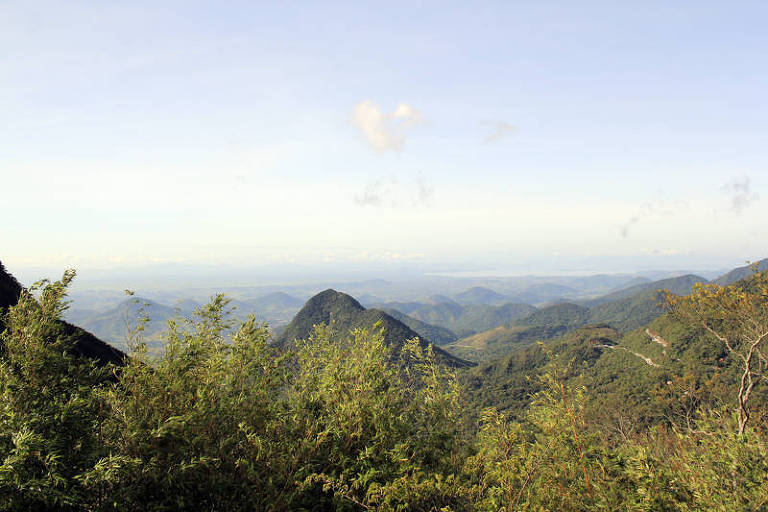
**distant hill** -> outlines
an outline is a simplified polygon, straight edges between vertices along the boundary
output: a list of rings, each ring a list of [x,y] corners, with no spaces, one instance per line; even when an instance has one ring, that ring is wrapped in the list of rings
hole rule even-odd
[[[65,335],[70,336],[75,340],[73,352],[77,355],[94,359],[100,364],[112,363],[117,364],[122,364],[125,354],[102,341],[86,330],[66,322],[61,322]],[[0,313],[4,313],[7,308],[17,303],[22,291],[22,287],[12,275],[8,272],[0,261]],[[5,328],[0,316],[0,333]]]
[[[135,328],[137,324],[140,309],[143,309],[144,313],[150,320],[144,327],[144,334],[149,348],[158,348],[161,343],[161,335],[167,325],[167,320],[192,313],[183,309],[194,308],[196,304],[190,301],[179,305],[178,309],[168,306],[140,297],[130,297],[121,302],[118,306],[104,311],[72,310],[68,315],[68,319],[75,323],[85,326],[97,336],[125,350],[128,337],[128,326]]]
[[[609,293],[617,292],[640,285],[651,283],[653,280],[647,277],[639,276],[611,289]]]
[[[132,297],[124,300],[116,306],[105,310],[93,310],[73,309],[67,312],[68,320],[85,327],[101,338],[123,349],[127,340],[126,319],[135,327],[138,317],[139,307],[143,307],[144,313],[150,320],[145,326],[144,335],[150,349],[159,349],[162,341],[162,335],[166,328],[168,320],[178,317],[189,318],[193,316],[196,309],[200,307],[199,303],[190,299],[181,300],[169,305],[141,297]],[[229,305],[233,309],[232,316],[237,321],[244,321],[251,313],[260,321],[265,321],[273,328],[278,328],[288,323],[304,303],[304,301],[288,294],[277,292],[246,300],[231,299]]]
[[[415,318],[430,324],[444,326],[454,331],[454,325],[457,320],[463,313],[466,308],[455,302],[443,302],[435,304],[421,304],[417,307],[411,308],[409,312],[403,311],[405,313]],[[399,309],[394,305],[387,304],[387,306]]]
[[[665,313],[661,304],[660,289],[668,289],[677,295],[689,294],[694,283],[707,281],[703,278],[693,274],[646,283],[640,283],[602,298],[586,302],[590,306],[572,303],[562,303],[540,308],[530,315],[460,339],[446,347],[452,354],[474,361],[483,361],[506,354],[528,343],[550,340],[589,325],[608,325],[620,332],[628,332],[646,325]]]
[[[533,395],[541,389],[541,384],[538,378],[539,373],[550,360],[542,346],[537,344],[528,344],[518,348],[505,356],[478,365],[463,376],[468,388],[471,400],[477,408],[482,408],[491,406],[518,416],[529,404]],[[581,328],[547,344],[547,348],[555,354],[562,354],[564,361],[574,360],[583,371],[593,366],[602,355],[602,350],[593,346],[592,340],[601,340],[605,343],[614,344],[621,334],[606,325]]]
[[[509,303],[498,306],[482,304],[461,305],[452,301],[435,303],[400,303],[392,302],[376,305],[376,307],[383,309],[395,309],[427,324],[445,327],[461,337],[481,332],[524,317],[537,309],[527,304]]]
[[[561,303],[536,310],[528,316],[517,320],[461,339],[447,346],[446,349],[456,356],[474,361],[483,361],[502,356],[523,346],[537,342],[551,340],[583,326],[589,322],[590,310],[586,307],[571,303]]]
[[[588,308],[574,303],[561,303],[539,309],[530,315],[525,317],[517,322],[518,325],[535,326],[550,326],[561,325],[570,329],[580,327],[589,321],[590,311]]]
[[[353,328],[371,328],[380,321],[384,331],[384,340],[396,353],[406,340],[418,337],[421,345],[425,347],[432,343],[406,325],[383,311],[374,309],[366,309],[349,295],[329,289],[310,298],[280,335],[275,337],[274,345],[286,347],[290,346],[294,340],[307,338],[313,330],[314,325],[330,325],[337,336],[346,336]],[[437,347],[433,348],[438,360],[447,365],[458,368],[471,366],[471,364],[453,356]]]
[[[686,275],[638,284],[606,295],[586,302],[585,305],[592,307],[601,304],[631,297],[644,292],[663,290],[668,290],[673,293],[679,295],[685,295],[690,294],[693,286],[698,283],[707,283],[708,280],[700,276],[688,274]]]
[[[662,305],[662,296],[657,290],[642,292],[632,296],[602,303],[591,308],[589,323],[606,323],[622,332],[626,332],[636,329],[649,323],[664,313]]]
[[[576,289],[568,286],[554,283],[539,283],[528,286],[523,290],[512,295],[508,299],[508,301],[538,305],[549,302],[556,301],[560,301],[576,297],[579,293]]]
[[[550,340],[568,333],[568,328],[562,325],[540,326],[503,325],[492,329],[463,338],[445,347],[451,353],[461,358],[476,362],[486,361],[503,356],[524,346],[533,344],[537,342]]]
[[[247,301],[260,311],[282,310],[288,308],[296,308],[297,311],[303,306],[304,302],[303,300],[283,292],[275,292]]]
[[[751,265],[744,265],[746,266],[739,267],[714,280],[713,283],[723,286],[728,285],[747,278],[753,273]],[[757,262],[759,271],[764,271],[768,270],[768,257]]]
[[[454,296],[454,301],[462,305],[478,304],[485,305],[498,305],[508,301],[505,296],[485,287],[473,287]]]
[[[448,329],[443,327],[435,326],[409,316],[395,309],[388,308],[380,310],[383,311],[406,325],[422,337],[431,341],[436,345],[443,345],[454,342],[458,339],[457,335]]]

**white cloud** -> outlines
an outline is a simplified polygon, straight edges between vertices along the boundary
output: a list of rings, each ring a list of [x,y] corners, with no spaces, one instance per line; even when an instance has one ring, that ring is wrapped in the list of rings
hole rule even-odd
[[[363,134],[370,145],[378,151],[398,150],[402,148],[404,141],[404,137],[402,133],[402,128],[406,128],[418,123],[423,119],[421,113],[410,105],[401,102],[392,113],[383,113],[379,107],[369,101],[364,101],[355,106],[352,115],[352,122]]]

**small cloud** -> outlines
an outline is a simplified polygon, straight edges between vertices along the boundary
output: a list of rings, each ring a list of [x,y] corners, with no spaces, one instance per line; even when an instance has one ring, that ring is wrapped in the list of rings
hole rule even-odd
[[[666,200],[662,191],[659,191],[658,196],[652,200],[643,202],[638,209],[636,214],[630,218],[627,222],[619,226],[620,234],[622,238],[627,238],[632,230],[632,227],[644,219],[651,217],[670,217],[675,215],[679,212],[686,210],[689,206],[687,202],[683,200]]]
[[[504,121],[486,121],[482,123],[490,127],[490,132],[484,139],[484,143],[493,143],[501,140],[516,133],[517,128],[510,124]]]
[[[421,122],[423,118],[421,112],[406,103],[400,103],[392,114],[392,117],[402,121],[405,126],[409,126]]]
[[[386,207],[395,208],[428,206],[430,200],[434,192],[434,188],[423,181],[423,180],[419,179],[412,183],[401,183],[396,180],[388,182],[377,181],[366,184],[362,191],[354,196],[355,203],[363,207]]]
[[[622,238],[627,238],[628,235],[631,227],[639,221],[639,217],[631,217],[626,223],[621,226],[620,225],[620,230]]]
[[[744,210],[759,199],[759,195],[751,190],[751,186],[750,179],[745,176],[741,179],[734,179],[725,184],[721,189],[730,196],[731,210],[734,214],[739,215]]]
[[[382,206],[386,192],[383,188],[382,184],[378,182],[374,182],[365,185],[364,189],[360,193],[355,195],[355,202],[360,206],[366,207],[367,206],[378,207]]]
[[[383,113],[379,107],[369,101],[364,101],[355,106],[352,115],[352,122],[363,134],[369,144],[378,151],[400,150],[405,142],[402,133],[402,128],[408,128],[422,121],[422,113],[407,103],[400,103],[391,114]]]
[[[417,189],[417,199],[419,204],[426,205],[429,201],[434,193],[434,187],[427,184],[422,180],[418,179],[416,183]]]

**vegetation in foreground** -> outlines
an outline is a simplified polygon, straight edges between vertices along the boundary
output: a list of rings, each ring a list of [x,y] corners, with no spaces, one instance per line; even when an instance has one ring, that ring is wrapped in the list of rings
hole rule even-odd
[[[738,377],[701,380],[688,374],[672,375],[666,387],[648,391],[646,407],[658,413],[640,427],[615,428],[617,415],[633,416],[603,393],[595,396],[581,360],[567,352],[540,347],[545,363],[536,367],[530,404],[513,419],[491,408],[473,412],[456,371],[438,363],[433,352],[413,339],[393,356],[380,330],[355,329],[341,340],[322,325],[289,352],[268,346],[269,330],[252,319],[233,327],[224,297],[216,296],[189,321],[170,323],[161,358],[149,358],[141,338],[142,323],[134,329],[131,354],[122,366],[100,366],[71,352],[72,338],[60,321],[71,272],[59,283],[42,283],[22,293],[18,303],[6,312],[0,348],[0,510],[763,510],[768,502],[768,448],[765,427],[753,401],[766,361],[763,355],[768,281],[764,275],[731,287],[701,286],[689,297],[670,301],[675,320],[698,330],[702,340],[725,346],[722,357],[732,363]]]

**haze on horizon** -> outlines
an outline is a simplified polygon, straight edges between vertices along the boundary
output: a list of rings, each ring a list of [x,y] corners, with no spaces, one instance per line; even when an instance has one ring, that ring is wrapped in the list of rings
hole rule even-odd
[[[0,260],[15,272],[43,268],[99,269],[178,265],[268,269],[277,266],[384,269],[407,267],[427,271],[525,269],[533,271],[662,268],[727,268],[768,255],[768,136],[767,5],[763,2],[646,2],[639,4],[596,2],[449,2],[392,2],[377,8],[359,3],[149,2],[10,2],[0,5],[0,176],[3,186]]]

